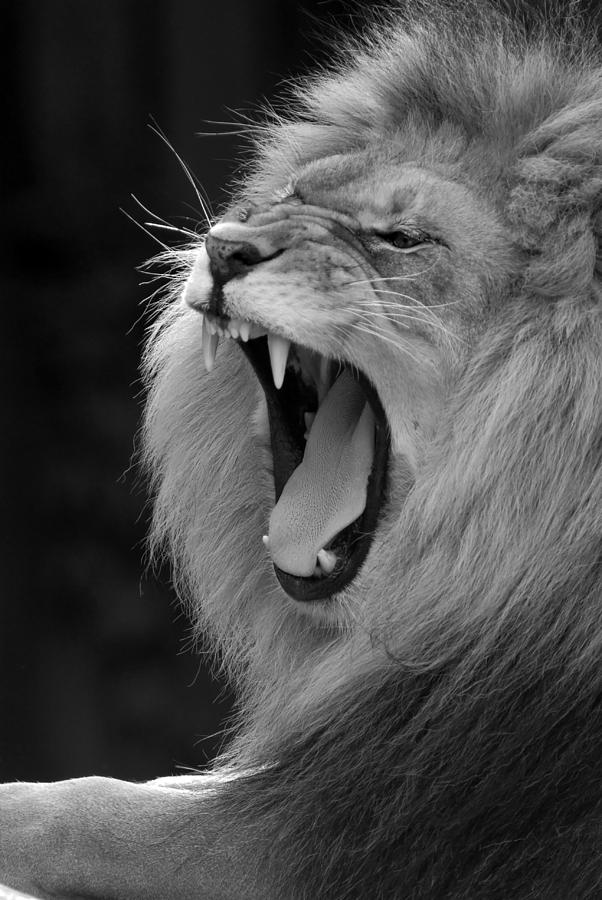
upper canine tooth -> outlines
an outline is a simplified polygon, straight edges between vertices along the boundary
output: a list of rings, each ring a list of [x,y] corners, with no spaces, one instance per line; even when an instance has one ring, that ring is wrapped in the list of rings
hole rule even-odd
[[[219,341],[219,335],[211,332],[209,328],[204,328],[202,335],[202,343],[204,362],[207,371],[211,371],[213,367],[217,348]]]
[[[268,346],[274,383],[277,389],[280,389],[283,383],[290,344],[289,340],[274,334],[268,332]]]
[[[247,321],[241,321],[239,325],[239,331],[240,337],[244,342],[248,341],[251,329],[251,323]]]
[[[239,336],[239,321],[236,319],[232,319],[229,323],[228,331],[230,336],[236,340]]]

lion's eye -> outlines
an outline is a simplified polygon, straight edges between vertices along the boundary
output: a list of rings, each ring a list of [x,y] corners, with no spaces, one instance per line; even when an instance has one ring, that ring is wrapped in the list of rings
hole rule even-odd
[[[396,231],[388,233],[379,233],[378,237],[391,246],[399,250],[409,252],[425,244],[432,243],[427,234],[418,230],[408,230],[406,231]]]

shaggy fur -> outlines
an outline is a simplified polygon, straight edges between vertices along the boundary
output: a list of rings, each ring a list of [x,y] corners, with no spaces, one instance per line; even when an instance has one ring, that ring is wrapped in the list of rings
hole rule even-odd
[[[264,203],[307,162],[392,141],[414,148],[419,166],[455,165],[456,178],[482,196],[513,242],[478,287],[479,310],[439,425],[405,504],[391,507],[371,554],[369,590],[349,597],[329,621],[300,614],[280,591],[261,543],[273,496],[259,429],[248,426],[258,390],[237,347],[220,348],[215,371],[206,376],[200,361],[197,314],[172,305],[150,342],[148,371],[152,383],[146,430],[147,453],[156,479],[155,540],[168,542],[179,587],[241,693],[241,722],[226,764],[243,775],[224,784],[215,801],[220,816],[247,830],[261,873],[267,896],[282,898],[595,898],[602,892],[602,418],[601,205],[602,191],[602,79],[596,52],[575,26],[563,30],[558,23],[529,33],[478,3],[413,6],[344,50],[338,67],[300,88],[295,115],[270,124],[258,137],[257,163],[236,199]]]

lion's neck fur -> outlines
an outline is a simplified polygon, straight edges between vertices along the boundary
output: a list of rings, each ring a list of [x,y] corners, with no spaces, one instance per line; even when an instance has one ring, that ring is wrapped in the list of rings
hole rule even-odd
[[[599,874],[601,713],[602,675],[600,531],[602,414],[598,387],[602,380],[602,324],[593,306],[581,325],[573,328],[576,311],[541,305],[536,336],[529,299],[521,309],[500,322],[497,337],[476,354],[453,412],[440,460],[416,491],[398,538],[414,544],[405,552],[393,543],[384,558],[382,592],[368,599],[375,612],[371,641],[356,634],[350,643],[331,647],[329,659],[292,675],[298,691],[284,713],[273,706],[249,726],[236,746],[240,765],[266,766],[226,793],[222,801],[238,828],[243,823],[267,840],[275,896],[394,897],[403,884],[411,897],[591,897]],[[315,864],[332,834],[339,843],[327,853],[328,868]]]
[[[599,535],[588,529],[593,511],[602,507],[602,486],[598,463],[602,410],[594,386],[602,383],[601,326],[597,307],[588,296],[551,305],[544,299],[535,311],[532,297],[500,317],[470,363],[440,436],[403,512],[369,562],[372,584],[365,621],[359,615],[354,634],[325,630],[274,597],[273,577],[260,540],[269,512],[270,483],[257,487],[258,476],[269,480],[269,472],[257,469],[257,437],[240,424],[258,398],[241,353],[224,355],[209,379],[199,364],[198,336],[188,314],[177,315],[161,339],[173,345],[157,347],[161,367],[147,419],[154,457],[163,460],[155,512],[158,532],[172,541],[176,579],[184,596],[198,599],[190,612],[218,646],[228,674],[238,681],[245,700],[245,730],[236,747],[240,753],[254,757],[265,740],[273,747],[321,700],[345,685],[350,669],[378,670],[388,657],[418,671],[435,670],[470,650],[471,658],[494,657],[511,632],[522,640],[512,649],[519,657],[522,646],[531,665],[541,665],[539,653],[565,628],[573,631],[570,648],[579,647],[585,661],[597,650],[588,634],[598,587]],[[579,668],[581,655],[571,662]]]
[[[312,626],[280,602],[274,602],[275,589],[272,571],[260,537],[266,532],[273,486],[265,448],[248,423],[258,401],[258,390],[248,365],[239,351],[222,348],[214,371],[206,377],[200,354],[197,313],[175,307],[168,312],[169,323],[156,334],[148,361],[156,383],[146,413],[146,453],[152,458],[157,485],[154,528],[160,542],[167,540],[174,563],[174,580],[190,612],[197,638],[206,634],[227,674],[245,694],[247,704],[287,678],[287,674],[317,646],[324,642]]]
[[[410,35],[400,32],[398,50],[369,49],[363,63],[342,66],[342,76],[316,83],[303,100],[305,120],[269,132],[249,191],[268,195],[286,171],[321,151],[328,155],[430,114],[430,131],[462,130],[483,171],[491,168],[492,195],[524,261],[522,272],[502,297],[489,285],[487,315],[413,490],[398,516],[389,516],[361,574],[362,602],[329,631],[282,601],[260,541],[270,512],[271,478],[258,459],[262,449],[247,423],[258,398],[252,376],[235,347],[219,356],[214,373],[204,376],[194,312],[172,311],[149,351],[153,383],[147,422],[147,451],[157,477],[156,534],[170,545],[177,580],[199,624],[218,645],[225,666],[242,690],[242,727],[230,757],[237,766],[259,770],[224,794],[224,813],[268,839],[274,897],[398,897],[400,884],[408,897],[593,897],[595,845],[600,838],[599,777],[602,626],[600,544],[602,497],[602,335],[599,245],[602,148],[599,128],[602,94],[591,56],[547,37],[528,47],[524,37],[514,39],[508,55],[494,19],[489,38],[472,39],[465,23],[456,28],[437,10],[437,31],[420,24]]]

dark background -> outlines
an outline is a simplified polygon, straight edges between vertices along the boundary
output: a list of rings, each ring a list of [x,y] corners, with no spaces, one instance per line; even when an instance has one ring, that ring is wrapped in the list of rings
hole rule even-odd
[[[153,290],[134,269],[159,248],[118,209],[146,221],[130,194],[173,223],[193,227],[201,222],[195,195],[171,150],[148,128],[151,115],[199,179],[217,212],[244,144],[240,136],[197,137],[194,132],[220,131],[213,121],[238,123],[234,110],[253,114],[263,98],[281,94],[283,80],[326,58],[335,32],[369,4],[318,0],[102,0],[17,0],[2,3],[2,208],[0,378],[5,408],[2,435],[0,623],[0,780],[47,780],[94,773],[139,780],[206,763],[219,745],[219,729],[230,703],[223,686],[212,681],[205,663],[186,649],[189,633],[169,586],[169,573],[144,574],[145,494],[131,463],[141,408],[138,364],[144,331],[144,300]]]
[[[279,0],[153,0],[102,0],[17,0],[1,4],[3,153],[1,383],[4,402],[0,608],[0,780],[46,780],[93,773],[142,779],[205,763],[218,747],[217,731],[229,704],[221,686],[212,682],[205,665],[186,648],[189,631],[169,587],[168,570],[158,577],[144,574],[145,494],[131,461],[141,409],[138,364],[145,326],[144,301],[153,289],[134,268],[160,248],[119,211],[120,206],[141,221],[148,219],[129,196],[133,192],[148,208],[176,224],[199,225],[198,203],[172,151],[148,128],[152,116],[200,180],[216,211],[244,143],[240,136],[198,137],[195,132],[225,130],[207,121],[236,122],[235,110],[253,114],[263,97],[277,94],[283,78],[307,67],[315,51],[316,14],[330,20],[341,4]]]

